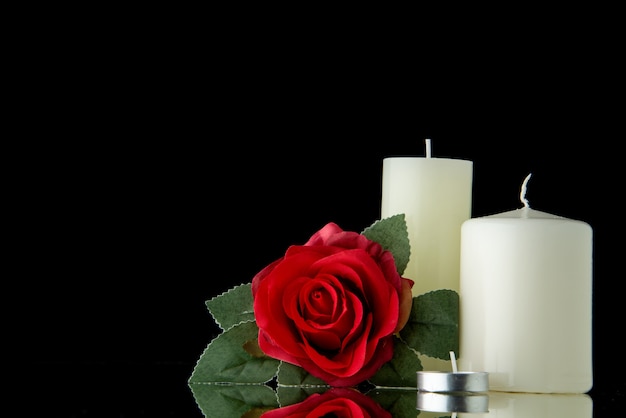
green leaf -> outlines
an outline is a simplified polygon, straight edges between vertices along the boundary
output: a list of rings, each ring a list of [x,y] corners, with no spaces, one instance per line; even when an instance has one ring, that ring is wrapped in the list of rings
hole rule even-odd
[[[253,306],[253,299],[251,289],[251,284],[247,283],[235,287],[226,292],[211,299],[205,302],[208,309],[215,321],[222,329],[226,330],[233,326],[243,322],[255,321]]]
[[[275,391],[267,385],[227,385],[205,384],[192,384],[190,387],[196,403],[205,417],[235,418],[239,418],[247,413],[252,416],[260,416],[262,412],[279,407]]]
[[[255,345],[258,335],[258,328],[255,322],[246,322],[232,327],[212,340],[200,357],[189,379],[189,383],[265,383],[272,379],[277,373],[280,361],[267,356],[252,355],[247,351],[252,341]]]
[[[389,250],[393,254],[397,270],[400,275],[403,275],[408,263],[410,256],[410,247],[407,227],[404,214],[398,214],[378,221],[373,224],[362,232],[365,237],[380,244],[385,250]]]
[[[328,387],[327,383],[320,379],[310,374],[302,368],[298,366],[285,362],[281,362],[277,377],[278,386],[321,386]]]
[[[458,354],[459,342],[459,296],[454,290],[442,289],[426,293],[413,298],[412,308],[408,323],[400,332],[400,337],[412,348],[422,354],[432,357],[447,360],[451,350]]]
[[[423,369],[422,365],[417,353],[412,350],[405,342],[394,336],[394,356],[389,362],[385,363],[373,377],[369,381],[373,384],[379,387],[406,387],[416,388],[417,384],[417,379],[416,372]]]
[[[384,389],[376,388],[368,392],[367,395],[376,401],[382,408],[391,413],[392,418],[414,418],[422,412],[416,409],[417,397],[417,392],[413,390]]]

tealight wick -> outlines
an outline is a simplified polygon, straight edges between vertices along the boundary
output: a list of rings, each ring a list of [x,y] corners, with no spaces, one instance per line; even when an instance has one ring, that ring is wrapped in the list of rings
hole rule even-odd
[[[524,205],[525,208],[530,208],[529,203],[525,196],[526,194],[527,188],[527,184],[531,176],[531,173],[529,173],[526,178],[525,178],[521,187],[520,195],[520,199]]]
[[[429,139],[425,139],[426,151],[426,158],[431,158],[431,140]]]
[[[455,355],[454,351],[450,351],[450,358],[451,360],[453,373],[457,373],[458,369],[457,368],[457,364]]]

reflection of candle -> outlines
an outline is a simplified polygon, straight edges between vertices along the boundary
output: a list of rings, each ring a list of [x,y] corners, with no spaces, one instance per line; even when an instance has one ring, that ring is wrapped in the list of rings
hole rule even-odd
[[[561,418],[593,418],[593,401],[590,396],[583,394],[542,394],[520,393],[490,392],[488,393],[489,413],[470,413],[472,414],[459,413],[457,418],[536,418],[540,417]]]
[[[430,154],[430,140],[426,140],[426,158],[418,157],[391,157],[383,159],[381,219],[404,212],[407,225],[410,244],[410,259],[403,276],[414,280],[413,292],[414,296],[433,290],[448,289],[459,291],[459,267],[460,233],[461,224],[471,217],[472,161],[443,158],[432,158]]]
[[[483,370],[489,373],[490,389],[500,391],[552,393],[585,393],[592,388],[592,230],[589,224],[530,209],[524,195],[528,175],[522,187],[523,208],[495,215],[466,220],[461,231],[460,316],[460,336],[459,363],[467,370]]]
[[[452,412],[456,413],[461,412],[471,413],[488,412],[489,396],[485,393],[478,394],[474,393],[446,393],[424,392],[417,391],[417,404],[416,408],[422,411],[441,412]]]

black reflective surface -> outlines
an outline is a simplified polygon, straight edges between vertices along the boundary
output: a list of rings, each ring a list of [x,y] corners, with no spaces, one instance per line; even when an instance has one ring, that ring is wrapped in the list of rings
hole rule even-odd
[[[80,364],[62,363],[50,363],[40,364],[36,371],[47,378],[31,390],[29,398],[33,403],[33,408],[25,407],[24,412],[37,411],[40,416],[73,418],[78,417],[173,417],[200,418],[204,417],[195,400],[186,382],[192,370],[192,364],[168,364],[124,363],[110,364],[97,362]],[[589,394],[593,401],[593,417],[620,416],[626,404],[625,386],[609,388],[599,384],[599,389],[592,390]]]
[[[38,405],[38,410],[42,416],[65,417],[69,418],[78,417],[203,417],[186,382],[192,367],[182,364],[107,364],[103,363],[67,364],[58,363],[43,365],[39,370],[48,377],[47,382],[39,385],[33,396]]]

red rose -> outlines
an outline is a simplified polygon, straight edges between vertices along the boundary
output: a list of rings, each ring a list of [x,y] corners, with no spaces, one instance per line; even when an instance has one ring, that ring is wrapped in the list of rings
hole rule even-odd
[[[289,247],[284,256],[264,268],[252,280],[255,319],[259,328],[259,346],[268,356],[297,365],[333,386],[353,386],[373,376],[393,355],[393,335],[403,327],[408,319],[412,301],[411,289],[413,282],[400,276],[397,271],[392,253],[359,233],[344,231],[334,223],[329,223],[311,237],[305,245]]]
[[[344,417],[381,418],[392,417],[391,413],[385,410],[372,399],[356,390],[348,388],[332,388],[321,394],[313,394],[300,403],[279,408],[263,413],[260,418],[282,418],[287,417],[294,418],[303,417]]]

